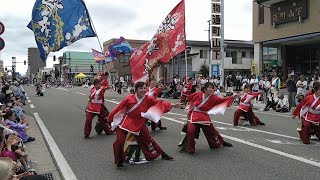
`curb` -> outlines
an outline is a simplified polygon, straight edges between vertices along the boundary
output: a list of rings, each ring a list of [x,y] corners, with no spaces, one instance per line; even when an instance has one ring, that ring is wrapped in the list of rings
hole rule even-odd
[[[34,117],[35,120],[39,128],[51,155],[62,178],[62,179],[67,180],[78,180],[73,171],[67,162],[59,148],[55,142],[53,138],[41,119],[38,113],[33,113]]]

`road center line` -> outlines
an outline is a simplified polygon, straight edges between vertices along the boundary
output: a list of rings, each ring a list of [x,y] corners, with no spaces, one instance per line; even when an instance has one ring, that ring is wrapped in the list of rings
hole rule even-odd
[[[63,179],[73,180],[77,180],[77,178],[74,173],[73,171],[67,162],[59,148],[53,138],[43,122],[38,113],[33,113],[37,123],[40,128],[41,131],[51,152],[51,153],[55,160],[63,177]]]
[[[36,107],[32,104],[30,104],[30,108],[33,109]]]
[[[85,96],[88,95],[83,93],[78,92],[74,92],[77,94],[79,94]]]
[[[56,89],[66,91],[70,91],[68,89],[60,88],[56,88]]]
[[[240,143],[250,146],[266,151],[282,156],[295,160],[311,165],[318,167],[320,167],[320,163],[306,159],[306,158],[301,157],[291,154],[287,153],[274,149],[264,146],[249,142],[241,139],[226,135],[222,134],[220,135],[223,136],[223,137]],[[167,120],[175,122],[180,124],[184,124],[185,122],[178,121],[174,119],[162,116],[162,118]]]

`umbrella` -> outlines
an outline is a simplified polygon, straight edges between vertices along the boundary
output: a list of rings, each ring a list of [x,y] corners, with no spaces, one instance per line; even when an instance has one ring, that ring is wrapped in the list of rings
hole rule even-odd
[[[85,74],[81,73],[79,73],[79,74],[74,77],[77,78],[85,78],[87,76]]]

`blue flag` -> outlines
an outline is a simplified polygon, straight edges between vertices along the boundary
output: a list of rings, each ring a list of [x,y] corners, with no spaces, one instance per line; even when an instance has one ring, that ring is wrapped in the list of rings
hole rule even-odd
[[[32,11],[32,19],[27,27],[34,32],[35,38],[40,54],[41,59],[45,61],[49,53],[57,51],[75,42],[80,39],[88,37],[95,37],[96,34],[92,28],[91,23],[88,12],[84,3],[82,0],[36,0],[35,4]]]

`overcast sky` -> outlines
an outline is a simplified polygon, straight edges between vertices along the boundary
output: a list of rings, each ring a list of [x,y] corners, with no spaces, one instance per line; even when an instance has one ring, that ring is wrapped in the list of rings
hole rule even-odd
[[[101,43],[112,38],[118,38],[122,36],[128,39],[140,39],[147,40],[151,39],[160,24],[166,16],[180,0],[84,0],[88,9]],[[11,66],[11,61],[12,57],[16,57],[17,61],[22,62],[27,59],[27,48],[36,46],[33,32],[26,27],[30,20],[32,10],[35,0],[21,0],[17,1],[11,0],[0,0],[0,21],[5,25],[6,31],[0,36],[5,40],[6,46],[1,52],[0,59],[4,61],[4,66]],[[237,40],[252,40],[252,0],[225,0],[225,38]],[[208,40],[208,24],[207,22],[210,18],[210,8],[211,0],[185,0],[186,4],[186,31],[188,40]],[[80,40],[58,52],[50,53],[47,62],[47,67],[52,67],[53,64],[52,55],[61,56],[64,51],[83,51],[90,52],[92,48],[99,50],[100,48],[97,38],[88,38]],[[27,67],[21,63],[17,65],[17,71],[25,74]]]

